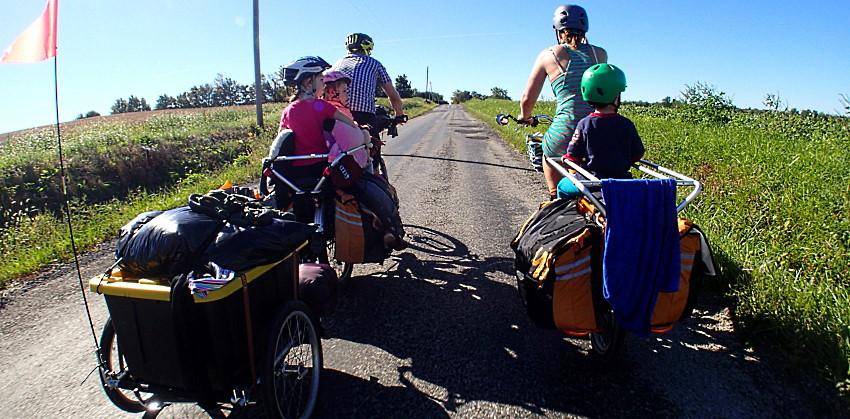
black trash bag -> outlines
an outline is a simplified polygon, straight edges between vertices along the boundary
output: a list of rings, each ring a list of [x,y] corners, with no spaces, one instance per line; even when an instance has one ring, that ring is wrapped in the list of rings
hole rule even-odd
[[[192,269],[199,261],[200,256],[224,224],[222,220],[216,219],[193,211],[187,207],[179,207],[162,213],[140,227],[136,233],[132,235],[120,253],[115,254],[122,260],[119,265],[125,276],[136,277],[166,277],[171,278]]]
[[[162,213],[162,211],[148,211],[150,212],[145,212],[138,215],[119,230],[118,239],[115,252],[116,259],[120,259],[127,249],[127,245],[132,237],[143,225]]]
[[[264,226],[244,227],[228,224],[221,230],[207,249],[203,256],[204,260],[234,271],[241,271],[252,267],[277,261],[284,257],[310,238],[315,230],[314,226],[292,221],[286,221],[278,219],[272,219],[270,224]]]
[[[332,314],[337,304],[337,292],[338,278],[336,272],[328,264],[308,263],[304,263],[299,266],[299,297],[312,309],[313,313],[320,317]]]

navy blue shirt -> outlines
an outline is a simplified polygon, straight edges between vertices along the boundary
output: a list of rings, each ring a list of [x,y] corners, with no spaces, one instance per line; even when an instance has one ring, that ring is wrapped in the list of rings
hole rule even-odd
[[[579,121],[567,149],[566,158],[581,165],[586,168],[598,178],[630,178],[629,169],[633,163],[642,158],[645,150],[639,135],[633,123],[627,118],[618,114],[605,114],[594,112]]]

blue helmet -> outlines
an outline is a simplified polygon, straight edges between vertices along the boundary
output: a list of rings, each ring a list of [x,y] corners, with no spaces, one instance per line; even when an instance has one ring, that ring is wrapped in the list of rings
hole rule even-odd
[[[562,5],[555,9],[553,20],[553,26],[556,31],[567,30],[571,30],[583,32],[587,32],[589,28],[588,18],[585,9],[577,5]]]
[[[285,85],[290,86],[297,86],[307,77],[315,75],[319,75],[325,70],[332,66],[319,56],[307,56],[298,59],[288,64],[283,67],[283,80]]]

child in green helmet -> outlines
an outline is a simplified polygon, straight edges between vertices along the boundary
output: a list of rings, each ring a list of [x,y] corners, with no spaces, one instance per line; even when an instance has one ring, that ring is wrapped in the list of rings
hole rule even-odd
[[[643,157],[645,150],[640,137],[632,121],[618,113],[620,102],[620,94],[626,89],[626,81],[624,73],[614,65],[603,63],[589,67],[583,74],[581,85],[582,98],[596,110],[579,121],[568,146],[565,158],[586,168],[598,178],[631,178],[629,171],[630,166]]]

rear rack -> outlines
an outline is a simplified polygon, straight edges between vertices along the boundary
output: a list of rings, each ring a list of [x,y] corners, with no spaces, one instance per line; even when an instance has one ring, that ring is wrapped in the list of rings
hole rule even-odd
[[[599,179],[576,163],[563,158],[557,159],[546,156],[546,161],[573,184],[587,199],[593,203],[604,217],[606,214],[604,204],[591,192],[590,187],[600,187],[602,183]],[[659,165],[647,160],[640,160],[632,166],[644,174],[657,179],[675,179],[677,187],[693,187],[691,191],[682,201],[677,204],[677,213],[685,209],[702,191],[702,184],[696,180],[673,170]],[[581,179],[575,173],[579,174],[586,179]],[[568,168],[574,170],[574,174]]]

